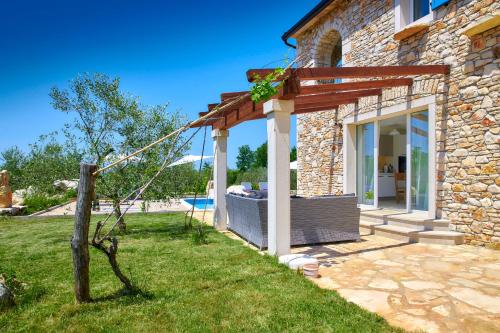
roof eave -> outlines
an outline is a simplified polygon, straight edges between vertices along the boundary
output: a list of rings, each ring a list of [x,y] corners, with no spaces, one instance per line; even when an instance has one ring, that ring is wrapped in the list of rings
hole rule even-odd
[[[282,35],[282,40],[286,43],[284,44],[290,45],[287,40],[290,38],[295,38],[306,28],[310,26],[313,20],[318,18],[321,14],[325,12],[328,8],[335,0],[323,0],[310,11],[291,28]]]

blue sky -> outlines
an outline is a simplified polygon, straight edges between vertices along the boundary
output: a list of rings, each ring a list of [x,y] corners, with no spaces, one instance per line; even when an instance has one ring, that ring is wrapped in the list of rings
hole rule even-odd
[[[171,102],[171,109],[180,109],[192,119],[210,103],[216,102],[221,92],[247,90],[248,86],[245,76],[246,69],[262,66],[294,54],[281,41],[281,35],[318,2],[302,0],[246,1],[159,1],[154,0],[136,1],[119,0],[37,1],[4,1],[0,15],[0,151],[14,145],[24,150],[41,135],[62,128],[72,117],[52,109],[48,93],[52,86],[65,87],[68,80],[83,72],[101,72],[122,78],[122,89],[141,98],[142,103],[151,105]],[[248,144],[254,149],[266,140],[265,120],[260,120],[239,125],[230,131],[228,159],[230,166],[234,166],[238,146]],[[202,138],[198,136],[190,153],[200,154]],[[295,143],[295,118],[292,122],[292,139]]]

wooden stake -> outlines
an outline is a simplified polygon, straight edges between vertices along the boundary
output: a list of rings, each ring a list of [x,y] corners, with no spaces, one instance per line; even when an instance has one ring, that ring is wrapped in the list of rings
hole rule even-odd
[[[88,240],[91,212],[91,208],[94,195],[95,181],[93,174],[97,169],[97,166],[92,164],[81,164],[75,217],[74,232],[71,242],[72,254],[73,258],[74,286],[76,299],[78,303],[85,303],[91,301],[90,295],[89,278],[89,253]]]

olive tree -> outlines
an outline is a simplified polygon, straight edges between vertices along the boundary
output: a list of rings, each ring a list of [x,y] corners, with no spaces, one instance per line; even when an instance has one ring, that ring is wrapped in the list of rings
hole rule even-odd
[[[70,81],[67,88],[63,89],[53,87],[50,93],[53,107],[57,110],[76,116],[70,125],[81,143],[87,162],[93,163],[100,167],[104,166],[143,147],[180,127],[186,119],[178,112],[169,112],[166,104],[149,107],[141,105],[138,99],[121,91],[119,78],[112,78],[98,73],[80,75]],[[172,137],[100,175],[96,181],[96,194],[111,200],[121,230],[125,230],[125,222],[121,216],[120,201],[132,193],[157,172],[167,157],[173,160],[181,156],[189,145],[181,146],[183,137]],[[169,199],[168,187],[158,183],[153,184],[143,195],[149,199]]]

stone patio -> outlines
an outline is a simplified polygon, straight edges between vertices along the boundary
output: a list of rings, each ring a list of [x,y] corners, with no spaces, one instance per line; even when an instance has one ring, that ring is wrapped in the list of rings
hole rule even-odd
[[[392,324],[410,330],[423,330],[429,332],[500,332],[500,251],[465,245],[456,246],[402,243],[394,240],[374,235],[364,235],[360,242],[343,243],[319,246],[293,248],[293,253],[305,253],[316,257],[320,262],[320,278],[310,279],[321,287],[338,291],[344,298],[384,317]]]

